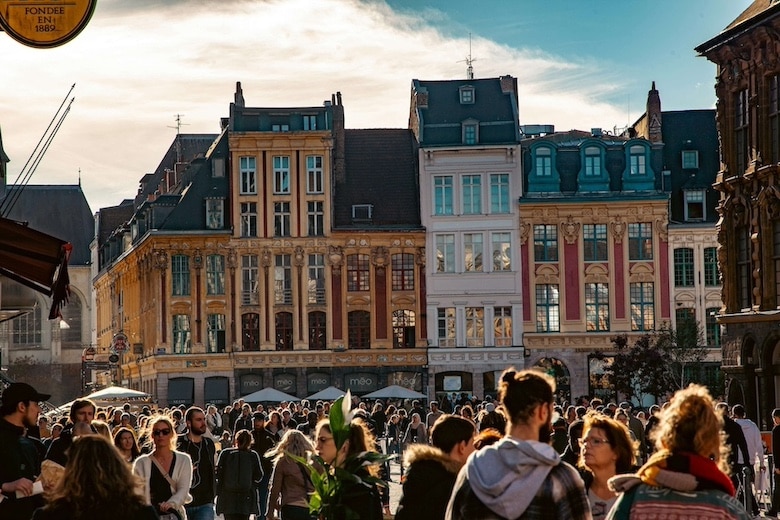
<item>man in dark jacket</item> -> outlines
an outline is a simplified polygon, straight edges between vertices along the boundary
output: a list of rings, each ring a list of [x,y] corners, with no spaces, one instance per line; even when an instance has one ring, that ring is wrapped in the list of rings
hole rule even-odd
[[[396,520],[422,519],[444,520],[447,506],[458,472],[474,449],[473,442],[476,431],[472,422],[460,416],[450,415],[442,415],[436,421],[431,429],[431,446],[423,444],[413,444],[407,450],[405,457],[408,470],[404,484],[398,510],[395,516]]]
[[[34,482],[40,473],[41,463],[38,441],[25,436],[25,429],[35,426],[41,410],[38,403],[49,399],[50,395],[38,393],[33,387],[24,383],[13,383],[2,392],[2,405],[0,405],[0,490],[4,496],[0,504],[0,517],[4,520],[28,520],[36,508],[44,505],[42,492],[34,495]]]
[[[266,452],[273,448],[280,438],[264,428],[267,418],[264,412],[255,412],[252,417],[253,421],[253,427],[251,431],[253,440],[252,450],[256,452],[259,456],[263,473],[263,476],[259,486],[259,508],[260,514],[255,517],[256,520],[265,520],[267,511],[267,504],[270,480],[273,470],[273,462],[269,459],[265,457]]]
[[[89,399],[78,399],[72,402],[69,417],[70,421],[57,439],[52,442],[47,451],[45,459],[50,460],[64,467],[67,462],[67,451],[70,447],[73,441],[74,433],[74,427],[78,422],[88,426],[93,433],[98,433],[91,424],[95,417],[96,407],[95,403]]]

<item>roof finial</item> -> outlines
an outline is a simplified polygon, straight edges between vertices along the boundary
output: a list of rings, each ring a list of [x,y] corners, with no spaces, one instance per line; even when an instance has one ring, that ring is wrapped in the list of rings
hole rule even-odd
[[[472,42],[471,33],[469,33],[469,53],[465,60],[461,60],[458,62],[465,62],[467,65],[467,79],[472,80],[474,79],[473,62],[477,60],[472,57]]]

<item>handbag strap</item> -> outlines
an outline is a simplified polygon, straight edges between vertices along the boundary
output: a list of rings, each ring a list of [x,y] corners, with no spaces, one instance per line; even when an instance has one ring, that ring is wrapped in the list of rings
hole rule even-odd
[[[150,458],[162,475],[173,489],[175,494],[177,488],[176,483],[164,469],[157,459],[155,458],[153,454],[150,454]],[[175,459],[175,453],[174,456]]]

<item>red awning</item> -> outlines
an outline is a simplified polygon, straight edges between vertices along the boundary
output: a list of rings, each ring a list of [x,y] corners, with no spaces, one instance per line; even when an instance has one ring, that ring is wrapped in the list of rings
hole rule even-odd
[[[69,299],[69,278],[67,266],[72,247],[70,243],[30,228],[18,222],[0,217],[0,273],[37,291],[52,297],[52,306],[49,316],[49,320],[62,315],[60,309]]]

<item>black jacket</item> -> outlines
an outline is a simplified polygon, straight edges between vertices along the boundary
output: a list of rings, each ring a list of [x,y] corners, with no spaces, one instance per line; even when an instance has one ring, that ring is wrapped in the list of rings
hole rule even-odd
[[[445,518],[446,509],[461,465],[452,460],[438,448],[431,446],[414,444],[407,449],[405,459],[409,468],[404,482],[398,510],[395,517],[396,520],[410,520],[414,519],[441,520]]]
[[[217,495],[216,510],[217,514],[236,515],[243,515],[258,514],[258,503],[257,488],[263,476],[259,458],[255,452],[250,450],[240,450],[236,448],[229,448],[221,451],[217,467]]]
[[[20,478],[26,478],[34,482],[40,473],[41,463],[38,444],[41,442],[24,436],[24,428],[15,426],[0,417],[0,484],[16,481]],[[0,520],[28,520],[35,509],[44,505],[43,495],[39,495],[18,499],[13,495],[0,502]]]

